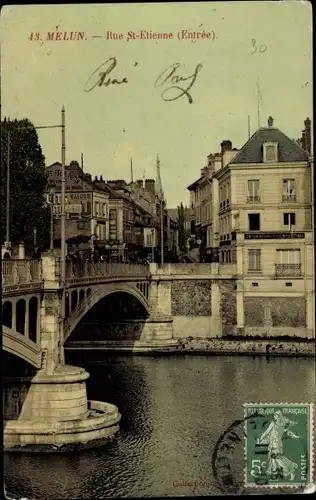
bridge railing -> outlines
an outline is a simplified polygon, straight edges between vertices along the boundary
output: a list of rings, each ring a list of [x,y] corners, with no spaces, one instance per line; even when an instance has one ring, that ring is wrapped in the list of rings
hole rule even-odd
[[[90,279],[90,280],[104,278],[108,277],[115,278],[133,277],[148,278],[150,275],[149,265],[119,263],[112,263],[100,261],[95,262],[83,261],[74,262],[73,260],[66,263],[66,280],[79,281]]]
[[[10,286],[14,285],[40,282],[42,280],[42,276],[41,259],[11,259],[2,261],[2,286]]]

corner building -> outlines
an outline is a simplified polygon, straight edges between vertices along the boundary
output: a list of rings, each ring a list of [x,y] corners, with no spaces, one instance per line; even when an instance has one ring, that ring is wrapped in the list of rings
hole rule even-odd
[[[314,265],[312,211],[312,185],[313,181],[311,151],[305,150],[295,141],[290,139],[281,131],[273,126],[273,120],[270,116],[267,127],[259,128],[228,164],[213,174],[218,183],[219,206],[218,208],[220,256],[221,267],[234,267],[238,277],[237,288],[237,334],[268,336],[284,335],[311,338],[315,337],[314,314]],[[226,195],[227,191],[231,197],[227,203]]]
[[[201,225],[201,209],[202,191],[206,181],[209,185],[206,203],[210,206],[207,216],[207,243],[213,260],[215,255],[219,257],[220,273],[236,276],[236,327],[233,333],[245,336],[285,336],[307,338],[315,338],[314,305],[314,247],[313,224],[313,160],[311,154],[311,121],[306,119],[301,141],[292,140],[281,131],[273,126],[273,119],[269,117],[267,126],[258,129],[240,150],[233,149],[230,141],[223,141],[221,154],[209,155],[207,168],[203,169],[203,176],[188,188],[191,192],[193,216],[197,226]]]

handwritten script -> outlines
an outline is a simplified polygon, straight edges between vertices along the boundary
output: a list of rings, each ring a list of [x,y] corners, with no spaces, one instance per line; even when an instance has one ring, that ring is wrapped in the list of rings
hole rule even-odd
[[[165,101],[173,101],[183,96],[186,96],[190,105],[193,101],[189,91],[193,86],[197,78],[198,73],[202,68],[202,64],[198,64],[195,69],[193,73],[189,76],[180,76],[177,73],[178,68],[180,67],[180,63],[174,63],[161,73],[158,77],[155,82],[155,87],[161,87],[165,86],[161,96]]]
[[[197,79],[198,74],[202,68],[202,64],[197,64],[193,72],[189,76],[183,75],[184,71],[180,69],[182,65],[179,63],[174,63],[166,68],[156,79],[154,82],[154,87],[162,90],[161,97],[164,101],[174,101],[185,96],[190,104],[194,101],[190,92]],[[89,92],[98,87],[108,87],[116,85],[126,84],[130,82],[126,76],[114,77],[114,71],[117,66],[117,62],[116,57],[111,57],[97,68],[89,77],[84,87],[84,92]],[[137,63],[133,65],[136,67]]]

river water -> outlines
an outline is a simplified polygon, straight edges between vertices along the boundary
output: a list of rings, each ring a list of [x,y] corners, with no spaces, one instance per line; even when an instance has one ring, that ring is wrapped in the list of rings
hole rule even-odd
[[[118,435],[104,446],[80,452],[64,454],[58,453],[44,455],[7,453],[4,458],[4,476],[7,495],[16,499],[24,497],[31,499],[82,499],[86,498],[219,495],[224,493],[217,481],[212,464],[213,451],[221,435],[234,421],[243,419],[243,403],[248,402],[282,402],[307,403],[314,402],[315,380],[315,361],[311,358],[272,358],[268,360],[263,357],[187,355],[149,357],[145,356],[113,356],[90,353],[89,356],[74,354],[68,355],[67,362],[85,367],[90,373],[88,384],[88,399],[108,401],[118,406],[122,414],[121,429]],[[242,463],[242,448],[236,452],[235,461]],[[242,482],[242,466],[236,466],[236,472]]]

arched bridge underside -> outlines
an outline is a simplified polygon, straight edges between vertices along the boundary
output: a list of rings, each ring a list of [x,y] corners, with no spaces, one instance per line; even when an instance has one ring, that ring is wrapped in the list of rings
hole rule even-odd
[[[140,302],[149,316],[150,312],[149,305],[145,296],[142,292],[137,284],[128,283],[121,283],[114,283],[91,286],[91,292],[83,298],[83,299],[71,313],[65,322],[64,335],[64,343],[66,342],[73,331],[88,312],[101,300],[111,294],[122,292],[121,293],[130,294]]]
[[[28,338],[24,336],[24,335],[5,326],[2,326],[3,338],[3,349],[7,352],[16,356],[22,359],[28,363],[35,368],[40,368],[41,364],[41,350],[39,345]]]

